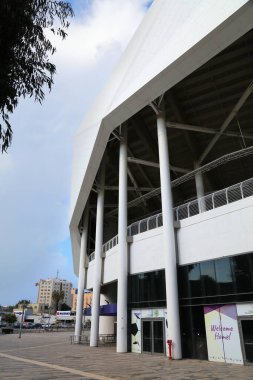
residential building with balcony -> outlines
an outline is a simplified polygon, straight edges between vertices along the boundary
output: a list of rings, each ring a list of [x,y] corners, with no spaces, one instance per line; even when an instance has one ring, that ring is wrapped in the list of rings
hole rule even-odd
[[[61,303],[66,303],[67,305],[71,307],[72,303],[72,294],[71,296],[72,283],[63,279],[53,278],[51,279],[39,279],[41,280],[37,283],[38,289],[38,293],[37,302],[39,310],[46,311],[50,308],[54,307],[53,306],[53,300],[52,295],[54,291],[60,291],[60,290],[64,291],[64,298]]]

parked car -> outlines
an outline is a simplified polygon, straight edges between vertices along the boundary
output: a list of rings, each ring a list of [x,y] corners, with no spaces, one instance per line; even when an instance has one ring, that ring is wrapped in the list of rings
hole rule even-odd
[[[45,328],[51,328],[52,326],[53,325],[49,323],[46,323],[42,324],[42,327]]]
[[[32,329],[34,327],[34,323],[32,322],[23,322],[22,328],[27,329]]]
[[[35,323],[33,328],[38,329],[39,329],[43,327],[41,323]]]

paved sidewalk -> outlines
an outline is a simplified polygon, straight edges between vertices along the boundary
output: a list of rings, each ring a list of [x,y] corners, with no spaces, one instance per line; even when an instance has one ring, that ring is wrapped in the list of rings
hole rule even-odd
[[[88,379],[106,380],[117,379],[124,379],[139,380],[143,379],[154,380],[180,380],[206,379],[211,380],[227,379],[232,380],[253,380],[253,366],[244,366],[195,360],[170,361],[164,357],[129,353],[125,354],[115,354],[115,347],[108,347],[90,348],[84,345],[70,345],[70,333],[66,332],[37,334],[24,334],[20,340],[16,335],[0,335],[0,379],[38,380],[69,379],[67,380]]]

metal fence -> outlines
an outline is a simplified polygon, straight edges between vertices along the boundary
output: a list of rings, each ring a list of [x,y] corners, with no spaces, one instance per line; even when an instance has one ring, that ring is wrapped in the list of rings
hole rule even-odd
[[[188,202],[173,209],[174,219],[178,221],[185,219],[203,212],[211,210],[253,195],[253,178],[252,178],[213,193],[201,198]],[[128,231],[128,236],[132,236],[163,226],[163,219],[162,213],[158,214],[139,221],[135,222],[128,226],[127,233]],[[103,254],[118,244],[118,234],[103,245]],[[95,254],[94,251],[89,257],[89,261],[94,260]]]

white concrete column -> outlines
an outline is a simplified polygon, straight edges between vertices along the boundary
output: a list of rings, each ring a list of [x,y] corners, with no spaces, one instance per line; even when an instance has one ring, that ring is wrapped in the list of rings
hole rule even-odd
[[[91,310],[92,312],[91,321],[90,344],[91,347],[94,347],[98,345],[99,325],[100,298],[101,279],[102,261],[103,230],[104,216],[104,193],[105,171],[105,159],[101,167],[97,197],[97,204],[96,227],[95,249],[94,272],[93,289],[92,306]]]
[[[173,351],[172,355],[174,359],[178,359],[182,358],[181,347],[180,325],[179,314],[178,291],[177,280],[177,266],[176,257],[175,238],[174,227],[173,206],[171,184],[168,146],[165,116],[161,110],[157,116],[157,126],[158,140],[159,154],[160,172],[161,192],[163,219],[163,238],[164,260],[165,269],[166,289],[167,314],[168,318],[168,331],[169,339],[172,339],[173,343]]]
[[[76,317],[75,330],[74,343],[80,343],[80,338],[82,331],[83,309],[83,301],[84,289],[86,285],[86,279],[87,272],[86,267],[88,258],[87,257],[87,249],[88,227],[89,207],[87,204],[84,214],[83,228],[81,238],[80,256],[79,265],[78,291],[77,298]]]
[[[196,175],[195,173],[195,178],[196,190],[199,207],[199,211],[200,213],[206,211],[205,202],[206,201],[202,198],[205,196],[204,190],[204,186],[203,177],[201,173],[197,173]],[[199,168],[199,165],[196,161],[194,164],[194,168],[196,169]]]
[[[122,130],[120,141],[119,162],[119,196],[118,219],[118,276],[117,309],[117,352],[122,353],[127,351],[127,286],[128,264],[127,226],[127,129],[125,125]]]

